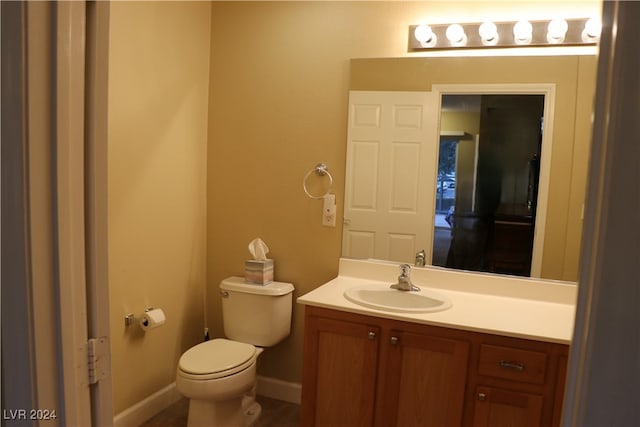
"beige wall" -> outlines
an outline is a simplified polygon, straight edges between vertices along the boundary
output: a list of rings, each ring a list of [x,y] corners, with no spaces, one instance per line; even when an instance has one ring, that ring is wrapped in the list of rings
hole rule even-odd
[[[426,19],[430,22],[471,21],[491,16],[495,19],[544,18],[556,13],[575,18],[599,13],[599,2],[474,2],[213,2],[211,17],[211,84],[209,114],[209,145],[207,171],[207,281],[209,298],[208,323],[216,335],[222,335],[217,283],[226,276],[243,274],[243,262],[248,256],[247,243],[255,237],[262,237],[271,248],[270,257],[275,259],[275,280],[292,282],[296,287],[295,297],[307,292],[336,276],[341,244],[341,227],[329,228],[321,226],[321,201],[308,199],[302,190],[302,178],[317,162],[325,161],[334,177],[338,206],[338,218],[341,218],[344,185],[347,107],[351,58],[407,56],[407,26]],[[263,354],[259,374],[300,382],[302,365],[303,309],[295,306],[292,337]]]
[[[109,68],[109,171],[109,263],[114,411],[118,413],[173,382],[178,358],[183,351],[201,340],[203,332],[203,294],[206,266],[206,158],[209,67],[210,4],[203,2],[188,3],[146,2],[112,2]],[[140,316],[148,305],[165,309],[167,325],[143,334],[138,326],[124,327],[124,315],[130,312]]]

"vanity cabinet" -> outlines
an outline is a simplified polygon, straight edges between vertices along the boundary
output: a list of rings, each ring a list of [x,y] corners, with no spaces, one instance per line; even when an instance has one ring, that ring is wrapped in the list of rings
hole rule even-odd
[[[305,309],[305,330],[301,425],[322,427],[353,426],[542,426],[559,425],[567,358],[568,346],[373,317],[307,305]]]

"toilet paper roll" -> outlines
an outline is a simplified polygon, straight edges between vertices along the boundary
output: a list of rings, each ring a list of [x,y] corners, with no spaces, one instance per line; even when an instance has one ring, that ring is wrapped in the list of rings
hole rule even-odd
[[[140,321],[140,325],[143,330],[153,329],[160,326],[164,324],[166,320],[166,317],[162,309],[153,309],[144,313]]]

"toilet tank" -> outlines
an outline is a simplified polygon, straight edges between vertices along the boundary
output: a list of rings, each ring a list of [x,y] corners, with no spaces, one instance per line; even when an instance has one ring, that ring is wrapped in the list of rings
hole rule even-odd
[[[224,332],[226,337],[233,340],[264,347],[272,346],[280,342],[290,334],[292,311],[292,295],[294,288],[292,284],[280,282],[272,282],[266,285],[259,285],[246,283],[243,277],[229,277],[220,283]]]

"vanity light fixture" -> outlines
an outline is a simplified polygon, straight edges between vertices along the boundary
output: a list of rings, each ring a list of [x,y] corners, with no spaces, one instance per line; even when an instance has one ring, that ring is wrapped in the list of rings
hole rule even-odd
[[[495,46],[499,40],[499,36],[496,24],[492,22],[486,21],[479,26],[478,33],[484,46]]]
[[[520,47],[563,46],[585,46],[594,45],[599,41],[601,29],[601,23],[599,19],[592,18],[560,19],[529,21],[525,20],[517,21],[470,23],[432,24],[413,25],[409,27],[409,41],[408,51],[413,52],[448,49],[461,49]]]
[[[513,31],[514,39],[515,43],[519,45],[525,45],[530,44],[532,40],[533,30],[533,26],[528,20],[522,20],[515,23],[513,27]]]
[[[447,27],[446,32],[446,36],[452,46],[464,46],[467,41],[467,37],[464,29],[461,25],[457,24],[452,24]]]
[[[436,35],[432,31],[431,27],[425,24],[420,24],[414,28],[413,34],[415,39],[417,40],[421,47],[435,47],[437,43],[437,39]]]
[[[583,42],[596,41],[599,39],[601,33],[602,25],[601,20],[597,18],[589,18],[584,25],[584,29],[582,33],[582,38]]]
[[[563,42],[565,38],[568,28],[568,24],[566,20],[562,19],[555,19],[550,21],[547,28],[547,41],[550,43],[555,44]]]

